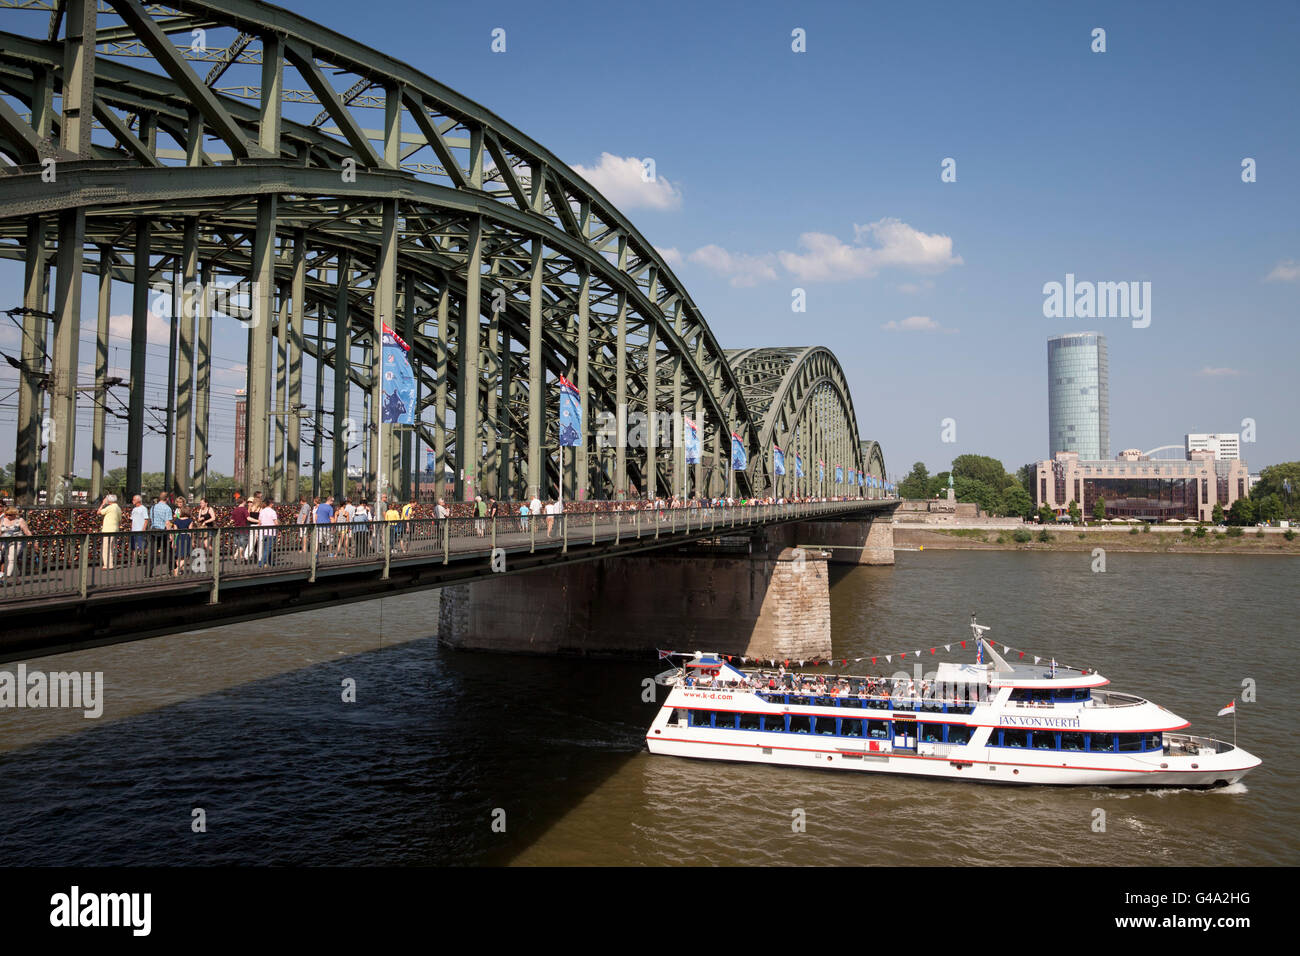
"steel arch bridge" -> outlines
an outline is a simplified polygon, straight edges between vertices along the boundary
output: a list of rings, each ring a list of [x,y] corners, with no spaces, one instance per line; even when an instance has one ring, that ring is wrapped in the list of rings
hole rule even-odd
[[[137,0],[0,0],[0,155],[0,255],[25,265],[19,374],[16,493],[32,502],[41,450],[48,444],[47,491],[55,502],[72,476],[78,408],[93,409],[91,495],[102,491],[108,395],[109,291],[114,280],[132,286],[131,351],[127,409],[127,486],[141,486],[149,311],[167,302],[166,484],[182,493],[206,489],[210,453],[213,326],[241,322],[247,337],[244,489],[267,488],[279,501],[299,495],[305,424],[310,424],[313,491],[332,445],[333,490],[345,488],[350,449],[363,447],[367,493],[391,489],[408,495],[420,445],[433,449],[435,476],[453,473],[456,497],[551,495],[559,484],[578,497],[727,492],[733,433],[746,450],[749,468],[733,474],[736,494],[860,494],[863,489],[832,484],[833,465],[870,474],[843,371],[825,348],[723,351],[679,279],[625,216],[547,149],[487,110],[406,65],[293,13],[255,0],[145,4]],[[380,338],[386,324],[409,343],[417,384],[415,427],[383,424]],[[86,274],[100,277],[94,384],[77,383],[82,286]],[[558,450],[558,401],[547,399],[562,374],[579,388],[584,445]],[[774,447],[828,458],[827,478],[774,475]],[[687,464],[681,438],[686,417],[700,425],[701,461]],[[314,396],[303,392],[305,362],[314,362]]]

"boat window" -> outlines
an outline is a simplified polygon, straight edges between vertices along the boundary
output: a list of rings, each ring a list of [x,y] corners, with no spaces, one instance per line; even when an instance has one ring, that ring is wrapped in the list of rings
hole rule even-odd
[[[951,724],[947,726],[947,742],[955,744],[965,744],[969,742],[971,735],[971,728],[964,725]]]
[[[1081,733],[1062,733],[1060,736],[1060,747],[1063,751],[1082,752],[1085,748],[1085,735]]]
[[[790,715],[789,729],[791,733],[802,734],[808,734],[812,733],[811,717],[804,715]]]
[[[816,705],[823,707],[832,707],[837,706],[838,698],[833,696],[822,696],[816,699]]]
[[[889,721],[881,720],[867,720],[867,732],[869,737],[877,739],[887,739],[890,735]]]
[[[1088,735],[1089,743],[1089,751],[1094,752],[1109,753],[1114,752],[1114,734],[1109,734],[1094,733]]]
[[[712,712],[701,710],[690,710],[690,726],[695,727],[706,727],[711,726],[711,720]]]
[[[760,715],[755,713],[741,713],[739,716],[739,729],[756,731],[760,729]]]
[[[859,708],[863,702],[860,699],[854,696],[842,696],[840,700],[839,706]]]
[[[990,734],[987,746],[1001,746],[1001,731],[997,728],[993,728],[990,733]]]
[[[935,723],[921,723],[919,727],[918,739],[923,742],[928,742],[935,743],[942,742],[943,732],[943,725]]]
[[[828,735],[832,736],[836,735],[836,718],[832,717],[820,716],[815,719],[815,732],[820,735]]]
[[[1157,751],[1163,749],[1162,734],[1158,733],[1145,734],[1146,742],[1145,749],[1149,751]]]
[[[786,728],[784,715],[764,715],[762,719],[763,721],[763,728],[765,731],[778,732],[784,732]]]
[[[1119,748],[1120,752],[1140,752],[1143,748],[1143,735],[1139,734],[1119,734]]]
[[[1028,732],[1024,730],[1016,730],[1008,729],[1002,731],[1002,746],[1020,748],[1028,748]]]
[[[841,723],[840,735],[847,737],[861,738],[863,730],[863,721],[859,718],[842,718]]]
[[[1057,749],[1056,736],[1055,732],[1041,731],[1034,731],[1032,734],[1032,748],[1039,750],[1052,750]]]
[[[734,712],[715,712],[714,717],[714,726],[718,728],[735,729],[738,715]]]

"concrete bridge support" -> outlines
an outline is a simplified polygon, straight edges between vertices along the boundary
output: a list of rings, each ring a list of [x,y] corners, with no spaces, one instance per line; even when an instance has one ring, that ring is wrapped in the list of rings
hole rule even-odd
[[[893,508],[869,518],[854,517],[843,520],[810,521],[798,525],[797,544],[807,548],[819,548],[828,551],[830,563],[856,565],[894,565]]]
[[[544,654],[645,655],[657,649],[684,651],[702,650],[770,659],[827,657],[831,652],[829,591],[826,559],[817,553],[792,548],[796,525],[772,529],[754,538],[752,551],[745,551],[747,538],[734,539],[731,551],[701,547],[608,559],[446,587],[441,592],[439,640],[458,648]]]

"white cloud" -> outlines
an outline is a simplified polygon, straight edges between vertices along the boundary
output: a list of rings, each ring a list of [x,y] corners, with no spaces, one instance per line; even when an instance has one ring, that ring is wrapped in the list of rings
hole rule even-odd
[[[666,247],[668,248],[655,247],[655,250],[666,263],[671,266],[676,267],[680,266],[684,260],[680,251],[675,247]]]
[[[652,165],[649,170],[645,164],[654,162],[634,157],[619,157],[603,151],[596,166],[589,167],[578,164],[572,166],[573,170],[585,179],[616,206],[621,209],[637,208],[672,209],[679,207],[682,199],[681,192],[668,180],[654,172]]]
[[[228,384],[241,388],[245,386],[247,375],[247,364],[243,363],[228,367],[222,366],[219,359],[214,359],[211,374],[214,381],[221,384]]]
[[[943,327],[940,323],[927,316],[911,316],[901,321],[892,320],[884,325],[882,329],[892,331],[917,331],[930,332],[941,331],[947,334],[955,334],[957,330]]]
[[[753,286],[763,281],[775,279],[777,275],[774,265],[774,257],[769,254],[756,256],[752,255],[732,253],[714,244],[710,244],[694,251],[689,256],[690,261],[704,266],[714,272],[729,277],[730,284],[734,287],[744,287]]]
[[[149,310],[147,324],[147,343],[169,347],[171,330],[170,319]],[[132,328],[132,316],[128,314],[114,314],[109,317],[110,335],[130,340]]]
[[[1300,278],[1300,263],[1293,259],[1280,261],[1269,274],[1264,281],[1280,281],[1293,282]]]
[[[780,263],[798,278],[809,281],[821,280],[832,281],[874,276],[881,268],[896,267],[940,271],[963,263],[962,257],[953,255],[951,237],[939,234],[926,234],[895,218],[884,218],[866,225],[854,225],[854,242],[851,246],[835,236],[823,233],[805,233],[800,236],[801,253],[782,251],[779,255]]]
[[[1212,367],[1206,366],[1201,369],[1199,374],[1203,376],[1216,377],[1220,377],[1235,376],[1241,374],[1238,369],[1223,367]]]

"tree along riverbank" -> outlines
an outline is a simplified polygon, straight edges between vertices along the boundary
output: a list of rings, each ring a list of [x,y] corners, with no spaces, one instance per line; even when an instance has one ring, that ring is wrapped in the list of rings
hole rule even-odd
[[[893,530],[895,547],[909,549],[976,549],[1042,551],[1089,551],[1097,547],[1118,551],[1164,553],[1231,553],[1300,555],[1300,533],[1288,541],[1284,534],[1271,533],[1260,535],[1257,528],[1243,528],[1239,537],[1221,530],[1206,528],[1203,537],[1196,535],[1196,529],[1188,529],[1189,534],[1164,532],[1154,533],[1138,529],[1126,530],[1080,528],[1062,529],[1037,528],[1029,525],[1019,529],[925,529],[895,525]]]

